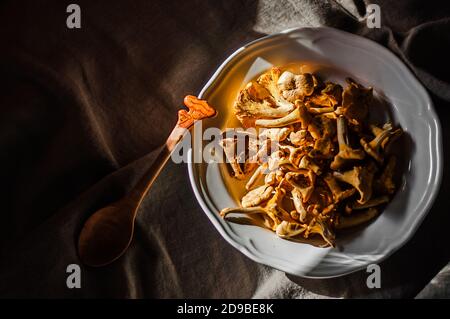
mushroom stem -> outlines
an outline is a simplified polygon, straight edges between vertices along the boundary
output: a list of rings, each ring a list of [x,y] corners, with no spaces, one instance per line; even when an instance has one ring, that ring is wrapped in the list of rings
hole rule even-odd
[[[262,226],[272,230],[277,225],[273,219],[269,215],[266,209],[262,207],[258,206],[259,207],[253,207],[245,208],[239,207],[227,208],[220,210],[220,216],[224,218],[225,220],[237,222],[241,220],[234,218],[228,215],[235,214],[239,214],[246,215],[251,217],[254,215],[259,215],[263,219],[263,223],[257,222],[254,220],[245,220],[246,225],[248,222],[257,226]]]
[[[346,123],[345,118],[342,116],[340,116],[337,121],[337,133],[338,137],[339,149],[340,151],[346,149],[348,143],[348,139]]]
[[[292,131],[293,130],[289,127],[282,127],[284,128],[279,128],[263,129],[259,134],[259,139],[269,139],[275,142],[281,142],[287,138]]]
[[[389,197],[387,196],[380,196],[382,197],[375,198],[368,201],[365,204],[355,203],[352,205],[351,204],[351,208],[355,210],[360,210],[375,207],[386,203],[389,201]]]
[[[363,138],[360,139],[360,142],[367,154],[368,154],[374,158],[377,162],[381,163],[383,162],[383,158],[379,151],[382,143],[387,139],[389,138],[390,130],[384,130],[381,134],[377,135],[372,141],[368,142]]]
[[[379,179],[377,180],[375,185],[377,190],[382,193],[392,195],[395,191],[395,184],[393,178],[394,180],[394,172],[396,164],[396,158],[393,156],[391,156],[388,161]]]
[[[250,190],[256,182],[261,175],[262,175],[265,170],[267,165],[265,164],[258,166],[258,167],[254,172],[244,187],[248,190]]]
[[[351,196],[356,192],[355,188],[351,188],[346,190],[343,190],[338,183],[335,177],[334,178],[331,174],[327,174],[324,178],[324,180],[331,192],[336,203],[337,203]]]
[[[393,130],[392,124],[388,122],[388,123],[384,124],[382,128],[380,128],[375,125],[371,125],[370,128],[374,136],[378,136],[382,134],[385,130],[389,130],[389,138],[384,139],[381,143],[381,148],[386,151],[388,150],[389,145],[391,145],[401,134],[402,136],[403,130],[400,128]]]
[[[375,208],[370,208],[365,211],[360,212],[356,214],[353,214],[349,216],[341,216],[335,226],[338,230],[354,227],[362,224],[367,222],[371,220],[378,215],[378,210]]]
[[[302,123],[302,128],[306,128],[310,121],[310,117],[305,106],[302,104],[300,105],[296,102],[296,108],[291,112],[285,116],[280,118],[274,119],[259,119],[255,121],[255,125],[268,128],[272,128],[281,127],[289,125],[300,122]]]
[[[244,179],[245,178],[245,174],[241,167],[238,159],[235,153],[236,153],[236,140],[233,138],[225,138],[220,141],[220,145],[223,149],[227,160],[231,167],[233,171],[234,177],[240,180]]]
[[[259,207],[246,207],[248,208],[239,207],[227,208],[223,209],[220,211],[220,215],[221,217],[225,217],[230,214],[233,213],[237,213],[248,214],[248,215],[260,213],[265,213],[265,209],[263,207],[257,206]]]
[[[318,114],[334,112],[334,107],[311,107],[307,110],[312,114]]]
[[[295,188],[291,191],[292,199],[293,197],[293,202],[295,209],[299,215],[299,220],[302,222],[304,222],[307,214],[307,211],[303,205],[302,196],[300,192],[297,188]]]
[[[349,145],[346,122],[344,116],[340,116],[337,120],[337,130],[339,149],[339,153],[335,157],[333,161],[330,166],[332,170],[336,170],[341,168],[346,165],[349,161],[360,160],[365,157],[364,151],[359,149],[352,149]]]

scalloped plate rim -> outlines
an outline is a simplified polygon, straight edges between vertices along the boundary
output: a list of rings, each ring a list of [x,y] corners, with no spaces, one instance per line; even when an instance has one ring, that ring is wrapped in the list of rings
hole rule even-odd
[[[197,187],[197,175],[193,161],[188,162],[188,172],[191,186],[194,192],[195,196],[201,207],[222,237],[235,248],[254,261],[293,275],[306,278],[319,279],[332,278],[342,276],[364,269],[371,263],[379,263],[386,259],[408,242],[413,236],[431,208],[439,191],[442,179],[443,171],[442,137],[439,119],[434,109],[433,104],[426,90],[410,70],[406,67],[402,61],[389,50],[377,43],[366,38],[344,31],[328,27],[316,27],[312,28],[304,27],[292,28],[276,33],[265,36],[250,42],[233,52],[217,69],[199,93],[198,97],[202,98],[209,89],[211,89],[224,70],[236,59],[247,50],[259,43],[287,34],[305,31],[308,32],[333,32],[341,36],[347,37],[366,46],[371,46],[376,50],[380,50],[391,58],[389,62],[394,62],[395,64],[421,92],[419,93],[425,100],[429,112],[428,115],[435,128],[434,136],[436,147],[434,150],[436,160],[435,164],[436,178],[435,183],[428,187],[432,187],[431,194],[418,217],[414,220],[413,225],[409,231],[398,239],[394,244],[390,245],[389,251],[382,254],[375,260],[366,260],[363,264],[341,272],[321,275],[306,275],[300,272],[291,265],[272,256],[266,255],[260,251],[254,250],[250,250],[248,246],[251,242],[251,238],[238,238],[230,229],[219,222],[217,212],[211,211]],[[189,149],[187,157],[192,159],[192,149]],[[364,255],[359,255],[360,258],[364,259]],[[242,242],[247,240],[249,243]]]

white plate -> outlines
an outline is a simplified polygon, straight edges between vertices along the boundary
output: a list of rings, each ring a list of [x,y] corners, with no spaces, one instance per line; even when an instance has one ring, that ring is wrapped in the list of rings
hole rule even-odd
[[[243,84],[272,65],[284,65],[294,62],[304,62],[315,66],[315,70],[333,80],[341,82],[346,74],[351,75],[363,84],[373,86],[376,92],[390,102],[392,117],[406,132],[407,147],[400,152],[405,154],[404,172],[399,190],[383,212],[376,220],[359,230],[337,239],[337,248],[318,248],[281,239],[271,232],[258,227],[225,222],[219,216],[220,209],[238,205],[225,186],[217,163],[189,163],[189,176],[196,197],[208,217],[223,237],[232,245],[254,261],[265,264],[288,273],[304,277],[321,278],[341,276],[380,262],[402,246],[411,238],[430,208],[438,192],[442,174],[442,152],[440,124],[427,92],[400,60],[385,48],[367,39],[330,28],[301,28],[286,31],[259,39],[237,50],[221,65],[200,93],[200,97],[205,98],[220,111],[217,118],[203,121],[203,128],[210,126],[224,128],[230,116],[232,103]],[[201,145],[194,145],[193,151],[201,151]]]

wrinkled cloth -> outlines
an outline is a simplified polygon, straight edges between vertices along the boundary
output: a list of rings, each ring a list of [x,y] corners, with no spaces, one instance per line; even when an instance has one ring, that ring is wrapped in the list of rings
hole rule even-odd
[[[450,263],[440,271],[431,281],[416,297],[417,299],[446,298],[448,299],[450,295]]]
[[[127,193],[152,163],[176,121],[177,110],[181,108],[184,95],[197,93],[224,59],[242,45],[266,34],[293,27],[330,26],[366,36],[389,48],[411,68],[430,93],[442,123],[445,162],[450,148],[450,129],[445,125],[450,119],[450,9],[446,1],[374,1],[381,6],[382,29],[366,28],[366,6],[373,1],[346,0],[226,1],[76,1],[81,9],[82,29],[67,29],[66,24],[68,0],[19,1],[4,0],[0,5],[0,38],[3,46],[0,52],[0,145],[2,149],[0,157],[1,199],[3,204],[0,226],[0,297],[81,298],[377,298],[448,297],[448,269],[433,279],[449,262],[447,230],[450,220],[448,212],[450,187],[448,165],[444,165],[444,179],[439,196],[417,233],[406,245],[381,264],[382,276],[381,289],[368,289],[366,283],[367,273],[362,271],[338,278],[320,280],[299,278],[253,262],[224,241],[199,207],[189,184],[186,165],[169,161],[140,207],[133,241],[125,255],[109,266],[94,269],[80,264],[75,247],[82,224],[93,212]],[[68,264],[81,265],[81,288],[69,289],[66,284]],[[445,289],[434,288],[441,283]]]

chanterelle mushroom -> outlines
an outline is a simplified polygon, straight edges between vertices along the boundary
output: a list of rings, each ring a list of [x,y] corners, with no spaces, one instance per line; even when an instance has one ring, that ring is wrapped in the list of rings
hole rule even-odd
[[[258,119],[255,121],[255,125],[263,127],[272,128],[288,126],[289,125],[300,122],[302,123],[302,127],[307,127],[310,121],[310,116],[305,105],[300,102],[296,102],[296,108],[291,112],[283,117],[275,119]]]
[[[324,136],[317,139],[314,144],[313,149],[307,154],[310,156],[314,158],[324,158],[328,159],[333,157],[333,150],[334,150],[332,141],[330,136],[326,135],[324,135]]]
[[[277,183],[276,175],[276,171],[270,171],[265,175],[264,180],[265,185],[270,185],[275,186]]]
[[[282,201],[286,193],[286,192],[283,188],[279,187],[277,187],[273,196],[268,202],[266,206],[265,207],[267,211],[269,216],[274,220],[277,225],[283,220],[289,221],[293,221],[291,216],[290,215],[282,206]]]
[[[332,170],[337,170],[349,163],[351,161],[364,159],[365,155],[364,151],[359,149],[354,149],[349,146],[347,131],[345,120],[344,116],[340,116],[337,120],[337,131],[339,147],[339,153],[335,156],[333,161],[330,166]]]
[[[292,222],[283,221],[277,226],[276,231],[276,233],[279,237],[284,238],[291,238],[299,235],[305,231],[307,227],[308,226],[304,225],[298,223]]]
[[[255,184],[259,178],[260,177],[264,174],[264,172],[267,168],[267,163],[263,163],[262,165],[258,166],[248,181],[245,186],[247,190],[250,190]]]
[[[368,168],[359,166],[355,166],[352,170],[341,173],[342,172],[334,172],[332,175],[340,181],[347,183],[351,185],[358,191],[360,195],[360,199],[357,201],[361,204],[365,204],[371,198],[372,194],[372,184],[374,175],[374,171]]]
[[[317,175],[320,175],[321,173],[321,167],[315,163],[313,161],[308,155],[304,155],[301,159],[298,165],[298,168],[304,169],[311,170]]]
[[[279,128],[263,129],[259,134],[259,138],[262,139],[266,138],[272,140],[272,141],[281,142],[285,140],[293,130],[289,127],[282,127],[284,128]]]
[[[315,234],[313,233],[320,235],[326,243],[325,247],[328,246],[334,247],[335,236],[333,232],[331,232],[329,226],[326,225],[325,222],[320,219],[317,219],[314,224],[307,229],[310,233]]]
[[[388,123],[384,124],[382,128],[380,128],[375,125],[371,125],[370,127],[372,132],[375,137],[377,137],[384,133],[385,130],[389,131],[389,137],[384,139],[381,143],[381,147],[383,150],[387,150],[388,146],[392,144],[398,137],[402,135],[403,131],[401,128],[400,128],[393,130],[392,124],[388,122]]]
[[[363,211],[356,214],[353,214],[349,216],[340,216],[335,225],[336,229],[344,229],[353,227],[366,223],[371,220],[378,215],[378,210],[375,208],[370,208],[368,209]]]
[[[250,82],[240,93],[234,105],[234,112],[237,118],[246,126],[251,126],[255,119],[268,118],[277,118],[285,116],[294,109],[294,105],[290,103],[286,104],[278,105],[268,90],[256,82]]]
[[[313,150],[308,154],[314,158],[329,158],[333,157],[334,147],[332,141],[332,139],[335,134],[336,129],[335,128],[334,120],[331,119],[325,116],[321,115],[322,116],[315,116],[311,122],[308,128],[309,132],[315,140]]]
[[[221,211],[220,214],[222,217],[226,218],[227,215],[234,213],[249,214],[247,215],[258,214],[265,219],[265,227],[266,227],[275,231],[277,226],[283,221],[294,222],[294,221],[290,215],[282,206],[282,200],[285,195],[286,191],[278,186],[273,195],[267,202],[264,206],[246,207],[226,208]]]
[[[286,179],[291,185],[299,190],[302,196],[302,201],[307,202],[314,191],[315,175],[312,171],[306,170],[300,170],[296,172],[289,172],[284,175]]]
[[[396,158],[393,156],[391,156],[388,161],[380,177],[376,180],[375,184],[375,188],[381,193],[383,194],[387,194],[392,195],[395,191],[394,175],[394,171],[396,166]]]
[[[258,206],[258,205],[267,200],[271,197],[273,190],[274,190],[272,186],[269,186],[263,185],[249,192],[242,198],[241,202],[243,207],[245,208]]]
[[[264,87],[269,91],[275,102],[278,106],[287,108],[292,107],[292,103],[288,101],[283,97],[279,88],[278,83],[280,78],[281,70],[276,67],[272,67],[269,71],[263,74],[257,79],[257,83]]]
[[[307,96],[311,95],[314,91],[314,80],[311,74],[307,73],[296,75],[286,70],[280,77],[277,84],[280,91],[282,95],[287,101],[292,102],[296,100],[303,100]]]
[[[300,131],[292,132],[290,133],[289,138],[290,142],[294,145],[297,146],[301,146],[304,142],[306,140],[307,134],[307,130],[298,130]]]
[[[349,121],[351,123],[355,125],[360,125],[366,118],[368,114],[369,106],[373,99],[373,88],[366,88],[359,84],[349,77],[347,80],[348,85],[345,89],[343,93],[342,108],[342,113]]]
[[[302,152],[303,151],[302,148],[288,145],[280,145],[280,149],[288,153],[289,155],[289,157],[288,158],[290,163],[296,167],[298,166],[301,159],[303,155]]]
[[[279,166],[282,165],[286,164],[290,164],[289,158],[288,158],[282,150],[278,150],[278,151],[272,153],[268,159],[268,169],[271,171],[278,169]]]
[[[373,140],[369,142],[364,138],[360,138],[360,143],[363,147],[366,153],[373,157],[377,162],[382,163],[383,161],[383,157],[380,153],[380,149],[382,144],[385,140],[389,139],[390,134],[390,130],[386,129],[374,138]]]
[[[305,222],[305,220],[307,213],[306,207],[305,207],[302,199],[302,195],[299,189],[297,188],[293,188],[291,192],[293,203],[297,213],[299,214],[299,218],[298,218],[301,222]]]
[[[334,112],[334,108],[332,107],[317,107],[313,106],[309,103],[306,104],[306,105],[308,109],[308,112],[312,114],[318,114],[329,113]]]
[[[339,84],[328,82],[325,84],[325,88],[322,89],[319,95],[313,94],[308,100],[315,104],[324,108],[330,107],[333,111],[335,106],[341,103],[342,99],[342,95],[343,89]]]
[[[335,177],[334,178],[331,174],[327,174],[324,176],[324,180],[327,185],[332,193],[335,202],[337,203],[351,196],[356,192],[355,188],[354,188],[343,190],[338,183]]]
[[[219,145],[223,148],[226,158],[232,169],[234,177],[241,180],[245,178],[257,168],[258,164],[258,141],[255,136],[246,131],[232,130],[228,130],[222,133],[224,137],[219,141]],[[244,144],[246,148],[242,147]]]
[[[258,206],[256,207],[252,207],[246,208],[240,207],[226,208],[220,211],[220,216],[227,220],[235,220],[228,216],[234,214],[240,214],[246,216],[259,216],[263,220],[262,225],[257,220],[246,221],[245,224],[253,224],[258,226],[262,226],[271,230],[275,230],[277,225],[273,219],[269,216],[267,211],[264,207]]]
[[[318,115],[313,117],[308,126],[308,130],[311,135],[314,139],[319,139],[320,137],[327,136],[332,136],[335,134],[336,130],[335,124],[334,120],[322,114],[323,115]]]
[[[232,138],[223,138],[219,143],[220,145],[223,149],[228,162],[230,165],[233,171],[234,177],[238,179],[244,179],[246,175],[240,165],[239,160],[236,154],[237,143],[236,139]]]

